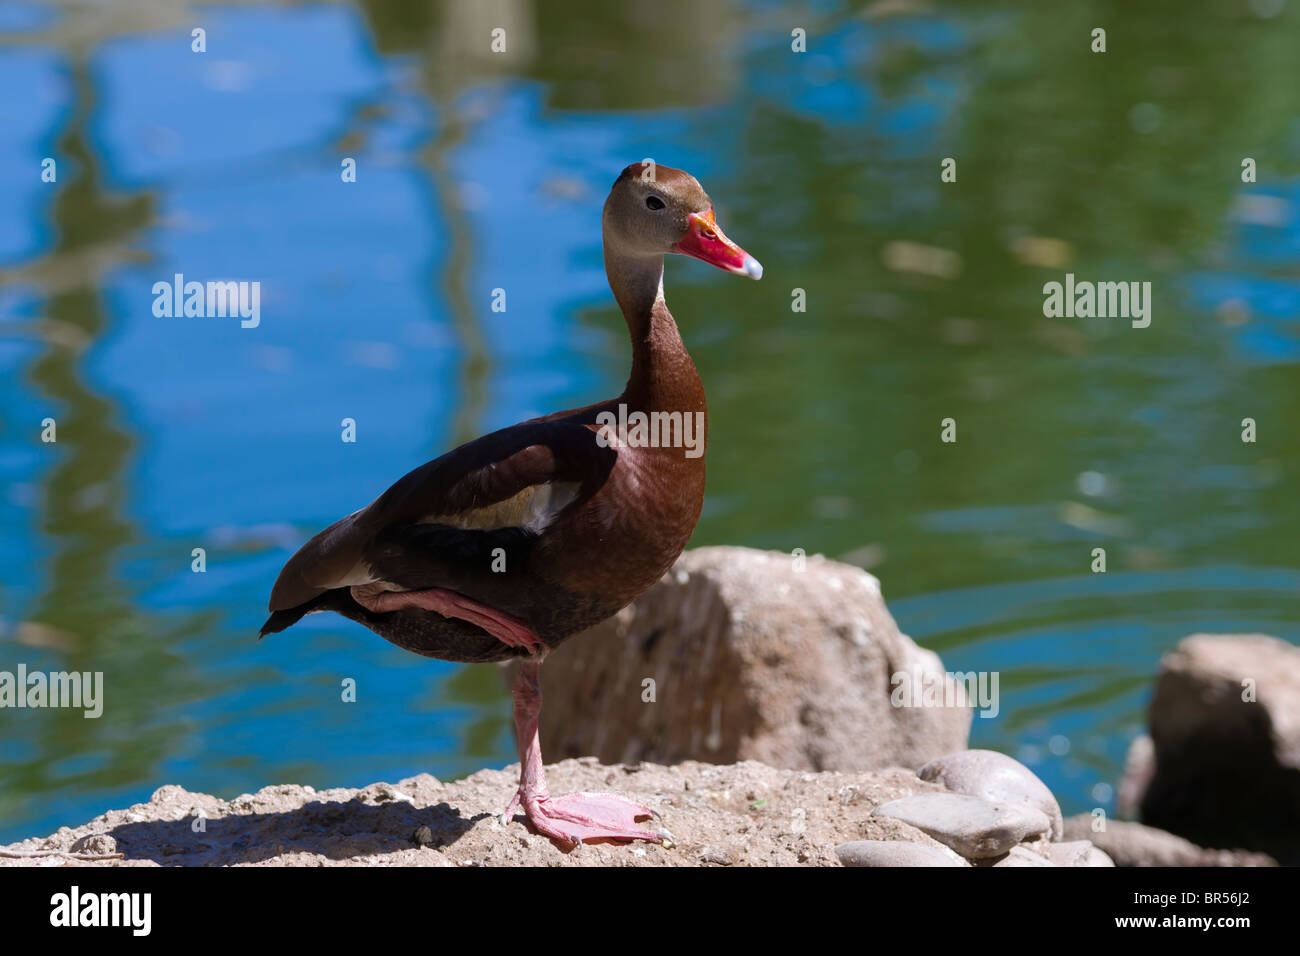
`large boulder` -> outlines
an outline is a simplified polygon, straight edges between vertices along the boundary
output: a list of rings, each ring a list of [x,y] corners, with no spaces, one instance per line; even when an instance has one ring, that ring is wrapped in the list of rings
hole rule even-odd
[[[1180,835],[1202,845],[1236,847],[1266,852],[1289,864],[1300,863],[1300,648],[1266,635],[1197,635],[1183,639],[1162,661],[1148,715],[1150,741],[1139,740],[1131,752],[1121,792],[1127,804],[1136,804],[1143,822]]]
[[[878,580],[860,568],[816,557],[805,558],[738,547],[707,547],[685,553],[657,585],[611,620],[570,639],[543,667],[542,751],[549,760],[592,755],[606,762],[701,760],[722,765],[746,759],[792,769],[861,771],[892,766],[919,767],[928,760],[966,747],[972,713],[961,688],[945,675],[939,657],[900,633],[883,600]],[[891,679],[903,673],[912,688],[924,684],[940,692],[924,706],[893,706]]]

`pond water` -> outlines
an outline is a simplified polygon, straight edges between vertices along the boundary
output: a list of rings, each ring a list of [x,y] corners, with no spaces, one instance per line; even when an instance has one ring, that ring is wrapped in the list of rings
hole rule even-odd
[[[615,395],[625,381],[629,346],[600,265],[600,203],[621,167],[645,157],[693,171],[712,194],[726,232],[765,264],[763,282],[744,282],[685,259],[668,263],[668,297],[710,394],[709,490],[693,546],[724,543],[835,556],[878,574],[899,625],[953,669],[1000,672],[1000,714],[974,721],[972,744],[1005,750],[1038,770],[1069,812],[1107,807],[1162,653],[1194,631],[1262,632],[1300,639],[1300,416],[1300,129],[1290,95],[1300,80],[1300,12],[1271,2],[1038,4],[604,2],[160,4],[127,1],[76,12],[57,3],[10,2],[0,9],[0,642],[0,669],[103,671],[107,706],[97,721],[70,710],[0,710],[0,842],[51,831],[174,783],[228,797],[275,782],[355,786],[427,771],[445,779],[514,760],[507,696],[496,670],[421,660],[330,614],[258,644],[269,586],[289,552],[319,528],[365,504],[407,470],[470,437],[527,417]],[[259,280],[261,323],[154,316],[152,285],[175,276]],[[1151,322],[1044,316],[1044,282],[1151,282]],[[340,704],[339,682],[357,680],[358,702]],[[506,27],[507,53],[488,49],[494,27]],[[1090,51],[1095,26],[1107,29],[1107,53]],[[343,158],[356,159],[357,182],[340,182]],[[357,421],[357,442],[340,442],[342,419]],[[206,30],[206,53],[190,50],[193,27]],[[807,52],[792,52],[792,29],[807,30]],[[206,549],[206,572],[191,571],[193,548]],[[956,182],[941,181],[942,159],[955,158]],[[1243,159],[1255,160],[1258,182],[1242,182]],[[42,182],[43,158],[56,160],[57,180]]]

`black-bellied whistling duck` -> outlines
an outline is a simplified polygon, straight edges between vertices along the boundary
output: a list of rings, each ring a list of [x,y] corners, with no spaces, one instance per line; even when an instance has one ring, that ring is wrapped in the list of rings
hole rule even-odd
[[[357,621],[391,642],[421,655],[460,663],[520,659],[512,697],[522,767],[520,786],[505,816],[521,805],[536,830],[565,845],[598,838],[660,840],[660,835],[635,824],[651,810],[609,794],[578,793],[554,798],[547,792],[538,737],[541,661],[566,638],[611,616],[655,583],[681,553],[700,516],[705,486],[704,431],[706,404],[702,383],[663,298],[663,255],[683,253],[737,274],[761,278],[761,265],[727,238],[715,222],[711,201],[695,178],[677,169],[638,163],[626,168],[611,189],[603,209],[604,258],[608,281],[627,322],[632,340],[632,371],[622,395],[609,401],[520,423],[472,441],[408,473],[374,502],[317,534],[287,562],[274,585],[262,634],[282,631],[308,613],[331,610]],[[695,424],[697,441],[684,429]],[[646,432],[646,419],[661,426]]]

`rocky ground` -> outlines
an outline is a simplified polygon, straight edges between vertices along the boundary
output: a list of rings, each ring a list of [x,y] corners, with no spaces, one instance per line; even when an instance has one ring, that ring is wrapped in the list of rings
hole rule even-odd
[[[902,768],[860,773],[783,771],[750,760],[726,767],[704,764],[605,766],[590,758],[564,760],[547,771],[552,791],[615,790],[658,811],[665,843],[591,844],[566,850],[531,832],[520,816],[505,825],[499,817],[514,791],[517,767],[481,772],[447,785],[428,775],[354,789],[315,790],[297,785],[273,786],[226,801],[171,785],[160,788],[148,802],[109,812],[84,825],[0,848],[0,866],[503,866],[1112,866],[1111,855],[1126,865],[1272,865],[1267,856],[1203,850],[1173,835],[1137,824],[1115,824],[1098,834],[1087,816],[1062,822],[1054,798],[1027,769],[990,751],[965,751],[927,765],[923,778]],[[985,795],[960,795],[934,781]]]
[[[967,749],[972,703],[935,655],[901,633],[885,605],[878,581],[862,569],[832,561],[738,548],[704,548],[684,554],[661,582],[613,619],[574,638],[546,663],[542,751],[560,762],[548,767],[550,790],[614,790],[657,810],[665,844],[594,844],[566,851],[530,831],[521,818],[499,820],[516,787],[517,766],[444,784],[427,775],[357,790],[275,786],[227,801],[165,785],[147,803],[108,813],[82,826],[0,849],[0,865],[475,865],[1246,866],[1300,863],[1300,648],[1263,635],[1194,635],[1183,640],[1163,659],[1148,712],[1150,733],[1135,740],[1119,790],[1119,813],[1144,822],[1112,821],[1102,809],[1064,821],[1056,797],[1030,769],[998,752]],[[891,689],[902,676],[941,689],[934,702],[897,700]]]
[[[484,771],[446,785],[428,775],[363,788],[320,791],[294,785],[274,786],[227,801],[168,785],[159,789],[149,802],[109,812],[82,826],[4,848],[8,851],[77,850],[84,854],[123,854],[121,859],[92,862],[52,856],[29,859],[0,858],[0,866],[38,862],[55,865],[463,866],[494,865],[838,865],[834,847],[851,840],[908,840],[938,848],[940,844],[901,821],[871,815],[878,805],[910,794],[942,790],[901,769],[867,773],[813,773],[774,769],[752,761],[724,767],[689,762],[675,766],[601,766],[593,759],[567,760],[547,768],[551,791],[614,790],[658,811],[671,838],[666,844],[593,844],[566,851],[528,830],[521,817],[505,826],[499,819],[517,784],[517,767]],[[206,815],[204,830],[195,833],[196,807]]]

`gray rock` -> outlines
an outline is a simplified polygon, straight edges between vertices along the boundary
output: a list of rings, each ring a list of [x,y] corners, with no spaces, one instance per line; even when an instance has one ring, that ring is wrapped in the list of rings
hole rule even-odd
[[[980,859],[1001,856],[1027,837],[1041,835],[1050,831],[1051,821],[1042,811],[1024,805],[1000,804],[976,797],[959,794],[938,793],[913,795],[892,801],[877,808],[874,814],[892,817],[915,827],[969,859]]]
[[[1062,832],[1062,813],[1058,802],[1049,789],[1031,770],[1009,756],[991,750],[967,750],[946,755],[929,762],[918,771],[918,776],[925,780],[939,783],[954,792],[982,798],[998,803],[1029,806],[1046,814],[1051,822],[1051,839],[1060,840]]]
[[[946,848],[901,841],[885,841],[862,840],[841,844],[835,848],[836,855],[844,867],[958,867],[968,865],[959,855]]]
[[[548,658],[543,677],[546,700],[541,716],[541,744],[548,761],[593,754],[607,763],[646,761],[673,764],[692,759],[723,765],[751,758],[779,768],[854,772],[896,766],[913,767],[966,746],[972,713],[960,688],[945,673],[939,657],[902,634],[885,605],[877,579],[860,568],[814,556],[795,560],[790,554],[735,547],[707,547],[686,552],[657,585],[609,621],[572,638]],[[959,704],[952,706],[892,706],[890,677],[899,674],[935,683]],[[647,678],[654,680],[657,702],[644,700]]]
[[[1014,846],[1008,853],[991,864],[993,868],[1018,867],[1054,867],[1058,865],[1050,859],[1021,846]]]
[[[713,847],[707,847],[700,853],[700,859],[706,863],[710,863],[721,866],[732,866],[735,862],[734,857],[724,849]]]
[[[1056,865],[1066,867],[1115,867],[1114,862],[1104,852],[1100,850],[1089,840],[1075,840],[1075,841],[1052,843],[1046,844],[1043,849],[1046,858]]]
[[[1205,849],[1171,833],[1138,823],[1106,819],[1104,830],[1093,830],[1093,816],[1082,814],[1064,820],[1064,836],[1067,841],[1089,841],[1113,861],[1112,865],[1123,867],[1217,867],[1276,866],[1276,861],[1264,854],[1237,850]]]
[[[1287,865],[1300,864],[1300,648],[1266,635],[1198,635],[1185,638],[1163,659],[1148,712],[1150,748],[1136,747],[1130,754],[1127,776],[1120,789],[1127,806],[1137,805],[1142,822],[1176,833],[1202,845],[1239,847],[1268,853]]]

